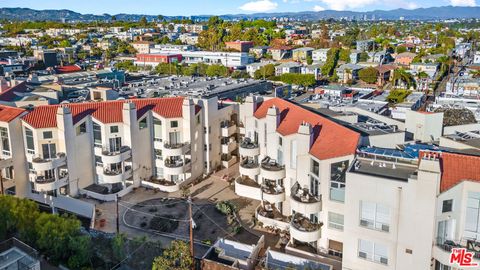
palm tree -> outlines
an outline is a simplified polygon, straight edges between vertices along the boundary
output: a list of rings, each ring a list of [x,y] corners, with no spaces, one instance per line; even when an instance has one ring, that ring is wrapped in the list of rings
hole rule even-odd
[[[397,86],[397,84],[399,81],[403,83],[409,90],[412,86],[414,88],[416,87],[416,83],[412,75],[413,74],[408,73],[405,69],[401,68],[402,69],[396,69],[394,72],[393,78],[394,86]]]

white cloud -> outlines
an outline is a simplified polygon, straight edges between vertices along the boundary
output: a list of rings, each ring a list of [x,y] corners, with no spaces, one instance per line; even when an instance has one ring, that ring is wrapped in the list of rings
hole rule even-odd
[[[323,11],[326,9],[321,6],[317,5],[316,4],[313,8],[313,10],[317,12],[322,11]]]
[[[476,6],[476,1],[474,0],[450,0],[450,4],[453,6]]]
[[[365,7],[363,6],[374,4],[380,2],[379,0],[322,0],[320,1],[327,5],[330,9],[337,10],[342,10],[358,8]]]
[[[269,0],[257,0],[259,1],[254,1],[248,2],[241,6],[240,5],[240,9],[245,11],[252,12],[261,12],[270,11],[276,9],[278,6],[278,4]]]
[[[407,5],[407,9],[415,9],[419,8],[418,4],[414,2],[407,2],[406,5]]]

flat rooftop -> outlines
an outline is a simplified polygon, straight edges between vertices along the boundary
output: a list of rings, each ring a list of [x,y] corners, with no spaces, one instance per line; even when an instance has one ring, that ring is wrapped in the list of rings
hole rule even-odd
[[[354,160],[354,162],[350,169],[349,173],[356,173],[396,180],[403,181],[408,181],[412,176],[416,174],[417,168],[416,166],[411,166],[398,163],[384,162],[386,161],[381,160],[358,158]]]

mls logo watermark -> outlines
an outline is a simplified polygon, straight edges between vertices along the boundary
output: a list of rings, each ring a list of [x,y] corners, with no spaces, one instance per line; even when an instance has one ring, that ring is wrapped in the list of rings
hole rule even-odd
[[[474,256],[474,252],[467,251],[467,249],[465,248],[453,248],[450,255],[450,264],[456,264],[461,267],[478,267],[479,265],[478,263],[474,263],[473,260]]]

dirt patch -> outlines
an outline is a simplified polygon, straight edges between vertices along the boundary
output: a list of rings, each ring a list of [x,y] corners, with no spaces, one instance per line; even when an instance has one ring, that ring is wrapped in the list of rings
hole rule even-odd
[[[184,200],[175,198],[166,199],[162,198],[145,201],[134,206],[127,210],[124,217],[125,221],[128,225],[143,229],[157,232],[168,233],[188,238],[189,234],[189,221],[188,202]],[[244,230],[232,215],[226,215],[222,213],[216,208],[215,204],[206,200],[195,200],[192,208],[195,227],[194,232],[194,239],[208,243],[212,243],[218,238],[226,237],[232,239],[248,239],[253,242],[259,238]]]

